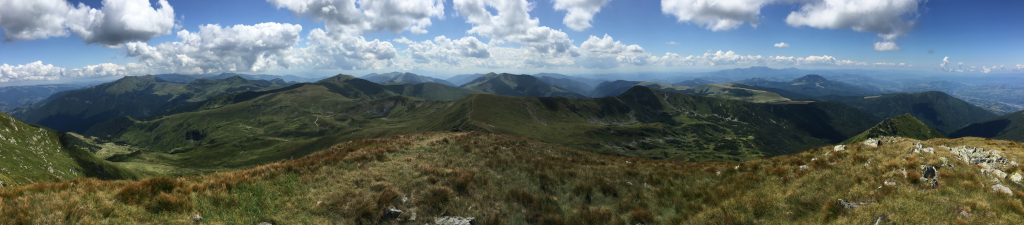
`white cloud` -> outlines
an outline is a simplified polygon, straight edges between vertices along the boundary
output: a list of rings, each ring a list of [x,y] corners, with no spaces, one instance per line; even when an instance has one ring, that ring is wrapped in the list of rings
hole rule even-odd
[[[309,35],[307,47],[295,50],[294,58],[297,64],[311,66],[324,69],[343,69],[348,70],[382,68],[391,64],[390,60],[396,57],[397,51],[391,42],[374,39],[375,40],[367,40],[362,36],[351,35],[342,33],[330,33],[321,29],[314,29]]]
[[[562,22],[571,29],[578,31],[582,31],[592,27],[591,23],[595,14],[611,0],[554,0],[554,10],[566,11],[567,13]]]
[[[616,41],[610,36],[606,34],[602,37],[591,36],[579,46],[579,50],[580,56],[577,62],[581,66],[589,68],[607,68],[616,67],[620,65],[642,65],[646,64],[650,57],[641,46],[633,44],[629,45],[623,44],[619,41]]]
[[[875,49],[879,51],[887,51],[899,49],[894,40],[904,35],[914,26],[918,13],[918,7],[922,0],[824,0],[803,5],[800,10],[789,14],[786,19],[787,24],[797,27],[804,26],[821,29],[852,29],[856,31],[876,33],[883,41],[875,43]]]
[[[572,53],[574,43],[564,32],[544,26],[540,26],[538,18],[533,18],[529,15],[532,5],[525,0],[454,0],[455,11],[465,18],[467,22],[473,25],[468,33],[487,37],[501,41],[507,41],[522,44],[538,52],[546,54],[561,54]],[[497,13],[493,15],[489,10],[493,10]]]
[[[325,22],[329,32],[339,32],[357,34],[367,31],[377,31],[382,30],[396,32],[407,31],[418,34],[427,33],[426,28],[433,24],[431,18],[442,18],[444,14],[444,0],[364,0],[360,1],[352,0],[266,0],[279,8],[283,8],[300,15],[311,17]]]
[[[101,9],[95,9],[81,3],[76,6],[72,6],[64,0],[36,0],[30,1],[8,0],[0,0],[0,26],[5,30],[5,40],[30,40],[54,37],[67,36],[69,30],[89,43],[100,43],[108,45],[116,45],[130,41],[145,41],[156,36],[168,34],[174,26],[174,10],[166,0],[158,0],[158,8],[153,8],[148,0],[103,0]]]
[[[891,41],[884,41],[880,42],[876,42],[874,45],[874,50],[877,51],[890,51],[899,50],[899,48],[895,42]]]
[[[676,17],[679,22],[686,22],[693,23],[713,31],[722,31],[734,29],[745,23],[749,23],[756,26],[758,22],[758,18],[760,14],[760,9],[771,0],[661,0],[661,7],[662,13],[671,15]]]
[[[1024,64],[1017,64],[1016,67],[1018,70],[1024,70]]]
[[[785,42],[779,42],[772,45],[776,48],[788,48],[789,46],[789,44]]]
[[[427,40],[419,42],[414,42],[404,38],[396,40],[396,42],[407,45],[407,50],[418,63],[428,63],[434,61],[442,62],[451,65],[456,65],[462,63],[464,58],[476,58],[480,59],[487,58],[491,56],[488,45],[479,41],[476,37],[469,36],[458,39],[450,39],[445,36],[438,36],[431,40]]]
[[[50,64],[43,63],[42,61],[34,61],[26,64],[18,65],[0,64],[0,83],[22,81],[51,81],[63,79],[90,77],[121,76],[132,75],[137,75],[145,73],[141,67],[136,64],[119,65],[119,64],[106,63],[94,65],[88,65],[80,68],[68,69]]]
[[[153,46],[143,42],[131,42],[124,45],[128,56],[137,58],[144,65],[155,71],[169,72],[192,73],[261,71],[281,66],[286,67],[297,61],[289,57],[293,47],[297,44],[302,27],[298,25],[277,23],[262,23],[253,25],[236,25],[229,27],[222,27],[218,25],[202,25],[197,33],[184,30],[177,32],[178,41],[161,43]]]

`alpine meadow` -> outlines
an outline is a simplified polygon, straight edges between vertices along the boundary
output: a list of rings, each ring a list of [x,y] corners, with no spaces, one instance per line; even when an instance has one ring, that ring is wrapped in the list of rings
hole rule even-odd
[[[0,0],[0,224],[238,224],[261,225],[317,224],[494,225],[833,224],[1024,224],[1024,109],[1024,1],[861,0]]]

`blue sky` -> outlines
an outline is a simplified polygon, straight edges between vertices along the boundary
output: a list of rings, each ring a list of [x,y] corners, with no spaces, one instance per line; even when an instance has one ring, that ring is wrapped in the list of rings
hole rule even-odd
[[[174,14],[161,14],[161,1],[131,0],[84,1],[48,0],[32,1],[0,0],[0,29],[5,39],[0,46],[0,81],[67,79],[71,77],[140,75],[147,73],[201,73],[238,72],[312,75],[342,72],[357,73],[400,70],[447,75],[488,71],[523,72],[597,73],[611,71],[699,71],[751,66],[907,70],[943,73],[1016,73],[1024,69],[1024,1],[1004,0],[978,1],[938,0],[819,0],[797,1],[769,0],[585,0],[564,1],[570,7],[598,6],[587,28],[575,29],[563,21],[569,10],[556,9],[557,0],[442,0],[363,0],[353,5],[352,0],[223,0],[217,1],[177,0],[167,1]],[[76,9],[93,9],[111,18],[117,15],[127,19],[88,22],[72,15]],[[48,14],[67,17],[60,24],[41,24],[17,16]],[[353,6],[356,13],[320,14],[311,9],[324,6]],[[718,30],[707,24],[731,20],[741,23]],[[377,2],[380,10],[397,10],[374,17],[369,2]],[[818,16],[796,22],[786,19],[800,12]],[[507,23],[503,25],[473,22],[474,16]],[[487,14],[471,15],[473,3],[480,3]],[[179,33],[183,31],[202,38],[187,43]],[[46,11],[24,5],[45,4],[53,9]],[[891,42],[895,48],[875,48],[881,42]],[[890,29],[904,24],[913,24],[898,32]],[[429,21],[416,32],[417,21]],[[201,30],[201,26],[218,25],[217,29]],[[402,11],[403,4],[421,5]],[[77,25],[91,27],[84,31],[73,29]],[[784,41],[786,49],[773,46]],[[524,3],[529,11],[517,11]],[[274,23],[251,30],[261,23]],[[511,28],[506,24],[528,24]],[[90,66],[106,64],[101,70]],[[666,10],[669,4],[681,6]],[[525,19],[507,15],[524,15]]]

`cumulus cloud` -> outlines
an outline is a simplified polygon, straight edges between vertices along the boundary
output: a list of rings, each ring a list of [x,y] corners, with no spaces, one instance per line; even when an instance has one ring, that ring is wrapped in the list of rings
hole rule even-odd
[[[68,69],[39,61],[34,61],[29,63],[18,65],[0,64],[0,83],[22,81],[51,81],[71,78],[94,77],[117,76],[123,76],[146,73],[143,69],[136,64],[118,65],[120,64],[107,63],[92,65],[88,65],[80,68]]]
[[[760,9],[771,0],[661,0],[661,7],[662,13],[671,15],[677,18],[678,22],[684,22],[693,23],[713,31],[722,31],[734,29],[745,23],[749,23],[756,26],[758,22],[758,18],[760,14]]]
[[[904,35],[915,25],[919,6],[922,0],[824,0],[803,5],[799,11],[791,12],[786,19],[787,24],[797,27],[804,26],[821,29],[852,29],[856,31],[876,33],[883,41],[875,42],[875,49],[879,51],[889,51],[899,49],[894,40]]]
[[[177,33],[178,41],[160,43],[154,46],[141,42],[131,42],[124,45],[128,56],[137,58],[141,63],[157,71],[189,73],[200,73],[234,71],[260,71],[279,66],[287,67],[295,60],[288,55],[299,40],[299,34],[302,28],[300,25],[277,23],[262,23],[253,25],[236,25],[229,27],[223,27],[214,24],[201,26],[198,32],[183,30]]]
[[[325,22],[328,31],[358,34],[367,31],[385,31],[398,32],[407,31],[418,34],[427,33],[426,28],[433,24],[431,18],[440,18],[444,16],[444,0],[364,0],[360,1],[352,0],[267,0],[278,8],[286,9],[300,15],[307,16]]]
[[[538,52],[546,54],[561,54],[572,53],[574,42],[562,31],[539,25],[539,20],[530,16],[529,12],[532,8],[531,4],[525,0],[454,0],[455,11],[465,18],[467,22],[473,25],[468,33],[487,37],[501,41],[515,42],[529,47]],[[497,12],[492,14],[491,10]]]
[[[742,54],[729,50],[719,50],[715,51],[708,51],[699,55],[691,55],[685,56],[671,52],[663,55],[650,58],[653,64],[670,67],[693,66],[708,66],[712,67],[717,66],[814,66],[837,67],[866,67],[870,66],[883,67],[909,67],[910,65],[900,62],[881,62],[871,63],[848,59],[844,59],[829,55],[787,56],[778,55],[774,56],[753,55],[749,54]]]
[[[607,4],[611,0],[554,0],[554,10],[566,11],[567,13],[562,22],[571,29],[578,31],[582,31],[592,27],[591,23],[595,14],[599,12],[603,6]]]
[[[1016,67],[1018,70],[1024,70],[1024,64],[1017,64]]]
[[[428,63],[435,61],[453,65],[459,64],[464,62],[466,58],[475,58],[480,59],[489,58],[491,55],[488,49],[488,45],[471,36],[464,37],[459,39],[451,39],[444,36],[438,36],[431,40],[427,40],[419,42],[415,42],[404,38],[396,40],[396,42],[407,45],[407,50],[418,63]]]
[[[376,39],[372,40],[368,40],[362,36],[339,33],[330,33],[322,29],[314,29],[309,35],[307,47],[294,50],[298,54],[293,54],[298,64],[311,66],[319,68],[334,69],[356,69],[381,68],[390,64],[390,60],[396,57],[397,51],[393,44],[389,42]]]
[[[779,42],[772,45],[776,48],[788,48],[789,46],[789,44],[785,42]]]
[[[154,8],[148,0],[103,0],[101,9],[94,9],[82,3],[73,6],[64,0],[36,0],[32,1],[0,0],[0,26],[5,32],[5,40],[29,40],[63,36],[67,36],[69,30],[89,43],[100,43],[108,45],[116,45],[130,41],[145,41],[156,36],[169,34],[174,25],[174,10],[166,0],[158,0],[158,7]]]
[[[615,40],[610,36],[606,34],[603,37],[591,36],[579,46],[580,59],[577,62],[582,66],[592,68],[608,68],[620,65],[641,65],[646,64],[650,56],[647,54],[641,46],[633,44],[627,45]]]

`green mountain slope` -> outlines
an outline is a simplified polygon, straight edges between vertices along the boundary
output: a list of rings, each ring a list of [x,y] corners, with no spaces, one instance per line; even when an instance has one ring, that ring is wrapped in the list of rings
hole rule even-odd
[[[1002,116],[992,120],[972,124],[950,134],[951,137],[967,137],[969,136],[991,138],[1007,140],[1024,141],[1024,111],[1022,111]]]
[[[920,93],[909,93],[889,94],[878,96],[843,98],[836,100],[872,114],[879,118],[888,118],[908,113],[924,122],[929,126],[947,134],[975,122],[985,121],[995,118],[995,114],[949,95],[941,92],[924,92]]]
[[[236,101],[202,110],[169,115],[158,119],[138,122],[130,126],[117,140],[148,150],[126,160],[141,162],[151,162],[176,166],[185,169],[171,173],[190,173],[192,169],[217,169],[241,167],[301,156],[342,140],[393,133],[412,132],[437,122],[433,114],[444,111],[446,106],[453,103],[423,100],[420,96],[402,94],[415,93],[426,95],[437,95],[443,92],[422,89],[422,87],[453,88],[435,84],[424,84],[400,86],[382,85],[345,75],[339,75],[316,83],[300,84],[272,91],[237,97]]]
[[[682,92],[690,88],[689,86],[673,85],[653,82],[635,81],[618,80],[614,81],[605,81],[596,86],[590,96],[597,97],[606,97],[617,96],[622,94],[635,86],[642,86],[651,88],[656,90],[670,92]]]
[[[116,81],[89,88],[60,93],[34,107],[18,112],[16,116],[28,122],[38,124],[61,131],[73,131],[93,135],[106,136],[116,131],[105,130],[110,128],[103,123],[122,123],[127,118],[146,119],[177,112],[190,111],[202,105],[203,101],[225,94],[272,89],[285,86],[282,81],[248,80],[236,76],[219,80],[200,79],[185,83],[165,81],[155,76],[139,76],[137,77],[126,77]]]
[[[757,89],[748,86],[737,84],[726,83],[722,84],[710,84],[698,86],[694,88],[685,90],[684,93],[693,95],[735,100],[758,103],[766,103],[787,102],[791,100],[773,92]]]
[[[832,145],[797,154],[737,163],[684,163],[602,155],[522,138],[480,133],[430,133],[345,142],[307,157],[236,171],[175,178],[156,178],[139,181],[85,181],[0,189],[6,207],[0,207],[0,219],[14,224],[256,224],[264,222],[276,224],[428,224],[456,217],[469,219],[474,224],[936,224],[1016,224],[1024,220],[1019,194],[1024,189],[1010,178],[1000,178],[980,171],[972,161],[962,161],[957,149],[978,149],[994,153],[1007,162],[988,165],[992,170],[1019,175],[1019,169],[1009,164],[1024,158],[1024,150],[1015,143],[974,139],[936,139],[924,141],[901,138],[885,138],[879,148],[856,144],[834,152]],[[939,185],[933,189],[923,180],[922,165],[939,165]],[[914,153],[907,150],[918,144],[936,149],[933,153]]]
[[[474,80],[461,86],[462,88],[478,92],[509,96],[524,96],[547,97],[559,97],[584,98],[583,94],[573,92],[547,83],[535,77],[528,75],[498,74],[491,73]]]
[[[843,105],[828,103],[796,104],[759,104],[655,91],[638,85],[620,96],[606,98],[578,100],[558,98],[522,98],[486,95],[475,95],[459,102],[446,118],[459,118],[458,130],[479,130],[520,135],[546,141],[609,153],[644,157],[669,158],[688,160],[735,160],[790,153],[809,147],[840,142],[869,127],[872,120],[870,116]]]
[[[846,143],[855,143],[866,140],[870,138],[875,138],[885,136],[894,136],[925,140],[933,138],[940,138],[944,137],[940,132],[930,127],[910,114],[903,114],[883,121],[871,128],[846,141]]]

